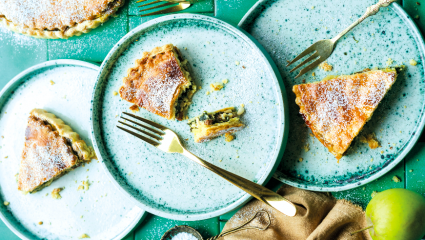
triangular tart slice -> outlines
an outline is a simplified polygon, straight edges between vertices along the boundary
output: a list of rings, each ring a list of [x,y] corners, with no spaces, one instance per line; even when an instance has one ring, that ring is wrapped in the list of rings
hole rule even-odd
[[[94,156],[95,158],[93,149],[88,147],[86,143],[67,125],[62,120],[42,109],[33,109],[30,114],[25,134],[25,142],[23,151],[21,161],[18,179],[18,190],[31,193],[38,191],[47,186],[54,180],[85,162],[90,161]]]
[[[339,160],[348,148],[355,137],[359,134],[366,122],[370,120],[378,105],[395,82],[397,77],[397,73],[396,69],[387,69],[383,70],[367,70],[363,72],[351,75],[345,75],[334,77],[328,77],[319,82],[307,84],[302,84],[293,86],[293,91],[296,95],[296,103],[300,108],[300,113],[303,117],[307,125],[323,145]]]

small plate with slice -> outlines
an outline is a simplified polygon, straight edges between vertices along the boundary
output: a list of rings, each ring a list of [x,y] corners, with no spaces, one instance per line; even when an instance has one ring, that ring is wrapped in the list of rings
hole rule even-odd
[[[416,142],[421,134],[425,123],[424,70],[425,45],[420,33],[412,20],[396,2],[385,8],[381,8],[377,14],[368,18],[339,40],[332,55],[327,59],[328,66],[323,68],[319,67],[296,79],[297,72],[289,72],[296,64],[286,68],[287,63],[313,43],[322,39],[331,39],[361,16],[369,6],[376,4],[377,0],[351,1],[329,0],[301,0],[297,1],[285,0],[260,0],[245,16],[238,25],[261,43],[277,65],[285,83],[288,99],[290,123],[288,142],[279,170],[275,177],[286,183],[296,187],[318,191],[338,191],[350,189],[363,185],[380,177],[400,163]],[[317,82],[329,75],[350,75],[367,69],[397,67],[397,65],[405,65],[405,69],[398,77],[358,136],[354,140],[339,162],[312,133],[299,113],[301,108],[295,103],[295,94],[291,91],[294,85]],[[370,138],[379,141],[380,147],[372,149],[368,145]]]
[[[95,159],[73,170],[54,181],[50,185],[30,194],[26,194],[18,190],[18,178],[23,176],[19,176],[21,161],[26,136],[30,137],[27,128],[30,112],[36,108],[44,109],[60,118],[76,132],[90,147],[91,143],[89,134],[90,128],[90,98],[98,69],[96,65],[80,61],[70,60],[57,60],[43,63],[30,68],[16,76],[0,93],[0,130],[1,134],[0,143],[0,217],[11,230],[22,239],[67,239],[88,236],[92,239],[122,239],[141,219],[146,213],[120,193],[118,189],[108,179],[99,162]],[[44,168],[49,169],[48,165],[30,165],[39,163],[26,161],[27,169]],[[59,193],[60,199],[52,198],[56,196],[54,189],[62,188]],[[37,114],[46,114],[39,110]],[[71,151],[68,156],[72,158]],[[35,186],[23,189],[31,189]],[[54,122],[61,124],[58,120]]]
[[[181,155],[164,153],[135,137],[117,128],[119,118],[122,112],[131,112],[130,107],[139,101],[125,95],[125,101],[119,96],[134,90],[133,86],[139,86],[138,81],[146,80],[142,86],[146,91],[138,96],[151,105],[146,107],[151,110],[140,109],[136,114],[168,127],[177,133],[183,143],[189,150],[203,159],[222,168],[260,184],[265,184],[270,178],[281,158],[286,142],[285,97],[279,74],[275,72],[272,65],[256,43],[235,27],[214,18],[195,14],[177,14],[158,18],[142,24],[130,32],[115,45],[102,64],[93,96],[92,114],[93,136],[98,155],[114,182],[143,209],[163,217],[182,220],[201,220],[221,215],[237,208],[249,200],[251,196],[231,184],[225,180]],[[154,73],[152,69],[135,68],[137,60],[150,55],[143,52],[157,52],[168,44],[172,44],[178,48],[182,58],[187,60],[186,67],[198,89],[194,94],[188,112],[189,119],[199,116],[205,111],[210,112],[229,107],[239,108],[243,103],[245,112],[240,119],[247,127],[235,133],[236,139],[227,143],[223,136],[204,143],[196,143],[187,120],[180,121],[168,120],[174,115],[161,103],[174,96],[177,81],[170,80],[165,84],[148,75]],[[166,54],[138,61],[139,65],[163,59],[167,54]],[[158,65],[152,65],[159,69],[164,65],[173,70],[176,60],[170,60],[170,64],[158,61]],[[165,108],[168,110],[158,115],[153,113]],[[159,76],[167,75],[160,71]],[[126,87],[121,89],[125,81]],[[156,98],[150,99],[153,94]]]

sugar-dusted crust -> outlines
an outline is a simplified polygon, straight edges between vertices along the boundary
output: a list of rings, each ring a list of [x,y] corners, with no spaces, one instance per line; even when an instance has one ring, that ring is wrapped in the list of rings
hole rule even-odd
[[[395,69],[388,69],[384,70],[375,70],[344,76],[338,76],[315,83],[295,85],[292,89],[296,96],[296,103],[300,108],[300,113],[314,134],[325,147],[339,160],[350,145],[352,141],[359,133],[367,121],[371,118],[374,111],[382,100],[397,78],[397,73]]]
[[[150,52],[144,52],[141,59],[136,60],[136,66],[128,70],[128,74],[123,80],[124,84],[119,91],[121,98],[129,102],[137,105],[155,114],[171,120],[176,119],[183,120],[183,113],[176,115],[176,105],[180,96],[187,90],[188,91],[187,102],[185,102],[186,108],[190,102],[191,98],[196,90],[192,85],[189,73],[185,68],[186,61],[182,60],[176,47],[171,44],[168,44],[161,47],[156,47]]]
[[[65,39],[74,36],[78,36],[84,33],[87,33],[109,20],[124,3],[125,0],[101,0],[69,1],[56,1],[52,5],[52,1],[42,0],[33,0],[29,1],[15,0],[6,0],[2,2],[0,0],[0,23],[15,32],[37,38],[56,39],[61,38]]]
[[[89,161],[94,157],[94,153],[76,133],[60,119],[44,110],[40,109],[33,109],[28,120],[28,124],[25,133],[25,143],[22,155],[18,180],[18,190],[26,192],[35,192],[50,184],[52,181],[83,163]]]
[[[193,119],[189,121],[196,121],[197,126],[191,130],[194,135],[195,142],[200,143],[208,141],[219,136],[223,135],[227,133],[232,133],[241,130],[246,126],[240,121],[240,118],[238,117],[231,118],[228,122],[217,123],[210,125],[205,125],[204,122],[199,120],[200,116]],[[223,112],[229,110],[234,111],[235,107],[231,107],[227,108],[221,109],[212,113]]]

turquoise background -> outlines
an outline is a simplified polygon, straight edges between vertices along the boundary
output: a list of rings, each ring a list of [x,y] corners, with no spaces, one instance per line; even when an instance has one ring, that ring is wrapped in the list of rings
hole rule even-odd
[[[45,61],[57,59],[75,59],[101,63],[111,48],[130,30],[145,22],[157,17],[138,17],[138,4],[134,1],[127,2],[123,8],[119,10],[117,18],[113,18],[102,26],[87,34],[66,40],[46,40],[29,38],[5,31],[0,31],[0,87],[3,88],[15,75],[29,67]],[[365,207],[370,200],[372,191],[381,191],[391,188],[406,188],[420,193],[425,196],[425,136],[423,133],[419,141],[407,157],[395,168],[387,174],[379,179],[362,187],[333,194],[338,198],[344,198]],[[197,229],[206,238],[219,234],[226,222],[236,211],[214,218],[193,222],[187,222],[171,220],[148,214],[133,231],[128,234],[124,239],[128,240],[132,239],[143,240],[159,239],[172,226],[185,224]],[[201,0],[183,12],[198,13],[216,17],[235,26],[256,1],[252,0]],[[414,20],[422,32],[425,33],[425,0],[399,0],[398,2]],[[0,221],[0,239],[19,239]],[[282,183],[273,179],[266,186],[276,191]],[[391,180],[393,176],[398,176],[402,182],[396,183]],[[418,20],[417,16],[421,16]]]

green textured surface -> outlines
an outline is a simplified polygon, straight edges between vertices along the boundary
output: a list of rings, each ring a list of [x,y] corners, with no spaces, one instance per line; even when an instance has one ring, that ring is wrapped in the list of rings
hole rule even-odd
[[[62,58],[69,59],[77,59],[96,62],[101,62],[115,43],[130,30],[145,22],[159,16],[137,18],[138,10],[136,2],[132,1],[119,11],[119,16],[110,20],[102,26],[87,34],[67,40],[41,40],[29,38],[6,31],[0,31],[0,87],[4,86],[15,75],[33,65],[49,60]],[[362,187],[333,194],[338,198],[344,198],[365,207],[370,199],[372,191],[382,191],[389,188],[402,187],[418,192],[425,196],[425,143],[419,142],[403,162],[383,177]],[[176,225],[186,224],[200,231],[205,238],[217,235],[236,211],[234,211],[216,218],[194,222],[185,222],[166,219],[157,216],[149,215],[131,232],[124,238],[125,240],[136,239],[159,239],[167,230]],[[196,4],[184,12],[200,13],[216,17],[236,26],[248,9],[255,4],[256,0],[215,0],[207,0]],[[412,17],[421,30],[425,32],[425,0],[404,0],[402,4],[404,8]],[[0,239],[19,239],[0,221]],[[266,186],[276,191],[281,184],[273,178]],[[403,180],[399,183],[391,181],[394,174]],[[424,134],[422,134],[421,141],[425,140]],[[421,16],[417,20],[414,16]]]

